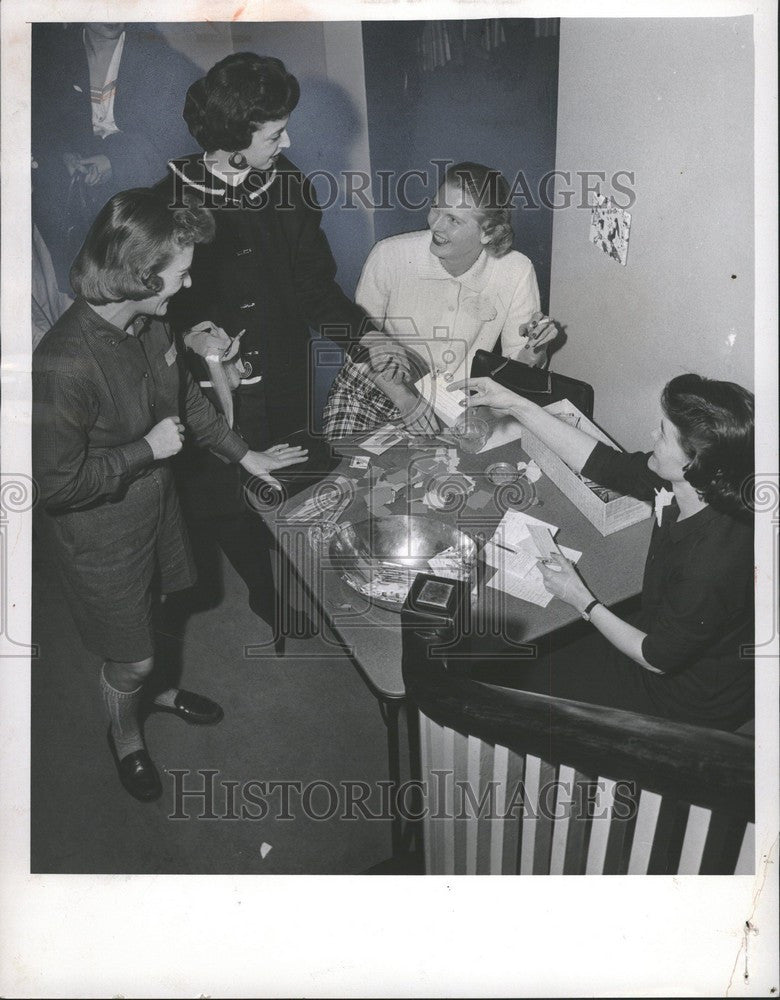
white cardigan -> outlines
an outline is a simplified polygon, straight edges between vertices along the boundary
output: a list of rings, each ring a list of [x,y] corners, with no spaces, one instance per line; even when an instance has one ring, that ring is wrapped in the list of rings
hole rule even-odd
[[[424,230],[391,237],[376,244],[366,260],[356,292],[356,300],[378,327],[394,339],[418,351],[435,370],[448,371],[458,378],[467,376],[473,354],[478,349],[491,350],[501,335],[503,355],[532,365],[543,363],[547,352],[523,352],[527,342],[518,331],[540,307],[539,292],[533,263],[515,250],[501,257],[493,257],[483,251],[469,270],[458,277],[452,277],[430,251],[431,232]]]

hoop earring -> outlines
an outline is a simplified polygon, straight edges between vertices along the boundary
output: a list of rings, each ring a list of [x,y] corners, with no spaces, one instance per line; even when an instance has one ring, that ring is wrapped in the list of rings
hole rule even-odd
[[[231,167],[238,170],[243,169],[247,167],[247,161],[242,152],[236,151],[230,154],[228,161]]]

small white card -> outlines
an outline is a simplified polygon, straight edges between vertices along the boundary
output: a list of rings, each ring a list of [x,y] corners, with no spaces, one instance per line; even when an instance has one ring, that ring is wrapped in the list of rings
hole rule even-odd
[[[414,385],[423,398],[432,406],[437,417],[447,426],[452,426],[464,414],[464,408],[459,405],[461,401],[469,399],[462,390],[448,391],[449,382],[445,379],[427,374]]]
[[[399,443],[405,439],[405,434],[399,431],[393,426],[388,424],[378,430],[359,445],[362,449],[370,452],[375,455],[380,455],[391,447]]]

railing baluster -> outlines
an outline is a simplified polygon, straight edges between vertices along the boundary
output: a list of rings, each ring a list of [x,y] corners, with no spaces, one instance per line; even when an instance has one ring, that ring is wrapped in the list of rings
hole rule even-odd
[[[688,804],[682,803],[671,797],[664,797],[657,821],[653,845],[648,866],[648,874],[674,874],[678,872],[682,847],[688,818]]]
[[[425,813],[423,820],[423,849],[425,869],[426,873],[433,873],[437,870],[434,866],[434,836],[432,828],[433,824],[429,814],[433,799],[433,780],[429,770],[433,765],[433,761],[430,736],[431,729],[434,724],[424,713],[418,710],[419,730],[419,741],[421,760],[420,778],[424,782],[428,782],[428,794],[427,799],[429,808]]]
[[[526,756],[510,750],[508,754],[507,767],[507,801],[504,812],[511,806],[513,811],[511,816],[503,821],[503,842],[501,870],[505,874],[521,874],[521,853],[523,841],[523,817],[526,803],[514,794],[525,780],[526,774]],[[529,873],[532,869],[532,851],[529,866]]]
[[[737,863],[745,831],[746,822],[724,814],[712,813],[700,867],[700,875],[714,875],[732,873]]]
[[[515,874],[515,870],[506,873],[503,863],[504,841],[512,822],[504,818],[508,805],[511,790],[508,785],[508,778],[510,753],[506,747],[496,744],[493,755],[493,779],[496,783],[496,809],[498,816],[491,824],[490,833],[489,858],[489,874],[493,875],[504,874]]]
[[[558,785],[553,812],[554,820],[552,842],[550,856],[550,874],[565,874],[566,847],[569,829],[571,824],[570,819],[575,772],[569,765],[560,765],[558,771],[557,779]]]
[[[646,874],[662,799],[660,795],[643,789],[640,796],[636,824],[633,837],[631,853],[628,866],[628,875]]]
[[[554,823],[555,794],[556,788],[557,766],[542,759],[540,763],[539,774],[539,799],[537,803],[538,817],[536,821],[533,857],[533,874],[550,874],[550,868],[552,843]]]
[[[620,821],[615,819],[612,810],[615,782],[599,776],[594,805],[594,816],[592,821],[585,870],[585,874],[590,875],[606,874],[605,868],[611,829],[613,824]]]
[[[747,824],[742,842],[741,848],[735,868],[735,874],[742,875],[756,875],[755,862],[755,824],[751,822]]]
[[[707,834],[711,815],[711,810],[692,805],[689,810],[688,821],[680,857],[680,862],[678,873],[682,875],[699,874]]]
[[[494,780],[494,760],[496,749],[492,744],[484,743],[474,737],[470,737],[470,747],[473,740],[478,752],[476,756],[478,766],[477,777],[480,798],[486,789],[490,790],[485,806],[478,815],[476,826],[476,859],[475,874],[490,874],[491,827],[498,821],[492,818],[495,808],[495,792],[491,784]]]

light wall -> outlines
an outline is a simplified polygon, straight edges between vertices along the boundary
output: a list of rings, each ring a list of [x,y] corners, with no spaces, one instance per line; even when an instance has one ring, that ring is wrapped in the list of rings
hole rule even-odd
[[[635,191],[627,266],[621,266],[588,243],[590,211],[574,206],[554,212],[550,314],[565,326],[568,340],[553,359],[553,370],[585,379],[595,387],[596,420],[627,449],[649,448],[649,430],[657,420],[659,392],[673,375],[690,370],[753,387],[753,62],[751,18],[725,19],[563,19],[561,25],[556,168],[560,171],[634,171]],[[621,194],[607,183],[604,194]]]

